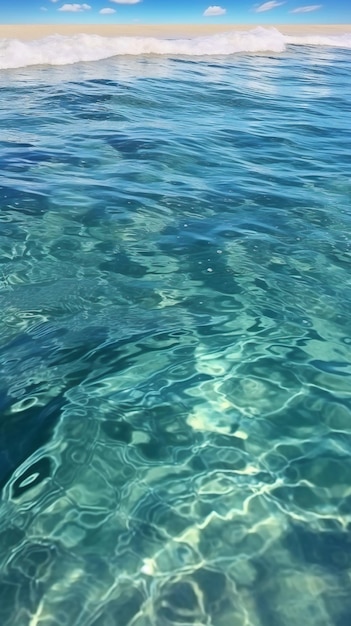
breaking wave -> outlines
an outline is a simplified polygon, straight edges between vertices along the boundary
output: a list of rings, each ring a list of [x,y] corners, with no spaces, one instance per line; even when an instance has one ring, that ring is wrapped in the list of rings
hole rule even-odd
[[[79,62],[85,62],[96,61],[122,55],[173,55],[198,56],[229,55],[240,53],[260,53],[269,52],[280,53],[284,51],[289,44],[326,46],[351,48],[351,34],[346,34],[335,36],[319,36],[315,35],[294,37],[284,35],[274,28],[258,27],[249,31],[232,31],[228,33],[190,38],[175,38],[171,39],[150,37],[107,37],[82,33],[72,36],[53,35],[31,41],[25,41],[17,39],[0,39],[0,69],[11,69],[36,65],[67,65]]]

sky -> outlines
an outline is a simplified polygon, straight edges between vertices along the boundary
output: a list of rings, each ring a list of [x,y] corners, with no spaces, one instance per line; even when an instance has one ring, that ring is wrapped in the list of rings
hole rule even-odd
[[[279,0],[268,0],[261,2],[246,0],[214,0],[213,4],[207,0],[89,0],[79,3],[65,2],[61,0],[0,0],[0,24],[22,23],[73,24],[119,24],[185,23],[212,24],[289,24],[351,24],[351,0]]]

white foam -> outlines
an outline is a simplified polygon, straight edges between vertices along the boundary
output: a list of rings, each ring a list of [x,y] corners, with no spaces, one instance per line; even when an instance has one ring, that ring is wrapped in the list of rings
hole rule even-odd
[[[285,40],[287,44],[302,45],[322,46],[329,47],[346,48],[351,49],[351,34],[346,33],[341,35],[315,35],[293,36],[286,36]]]
[[[233,31],[221,34],[183,39],[166,39],[150,37],[104,37],[97,35],[79,34],[72,36],[54,35],[32,41],[24,41],[17,39],[0,39],[0,69],[10,69],[42,64],[47,65],[67,65],[83,61],[96,61],[123,55],[178,55],[195,57],[212,55],[231,55],[237,53],[248,52],[252,53],[267,52],[281,53],[285,50],[286,44],[328,46],[351,48],[351,34],[346,34],[339,36],[318,36],[288,37],[281,34],[277,29],[259,27],[249,31]]]

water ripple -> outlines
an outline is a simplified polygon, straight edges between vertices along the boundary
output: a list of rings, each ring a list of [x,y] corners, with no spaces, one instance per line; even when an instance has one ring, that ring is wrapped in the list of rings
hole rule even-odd
[[[350,531],[350,292],[349,77],[350,52],[341,49],[316,53],[314,47],[289,47],[284,54],[201,59],[128,57],[73,66],[20,70],[2,76],[1,200],[0,267],[0,404],[1,408],[0,483],[2,490],[0,526],[1,622],[4,626],[89,626],[248,625],[346,625],[349,615]]]

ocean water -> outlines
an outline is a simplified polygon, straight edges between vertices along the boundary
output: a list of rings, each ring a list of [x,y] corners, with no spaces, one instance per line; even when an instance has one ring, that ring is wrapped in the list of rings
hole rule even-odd
[[[277,30],[259,30],[191,40],[103,39],[97,36],[55,37],[31,43],[14,40],[1,41],[0,158],[0,622],[2,626],[318,626],[349,626],[351,611],[351,84],[351,36],[285,38]]]

